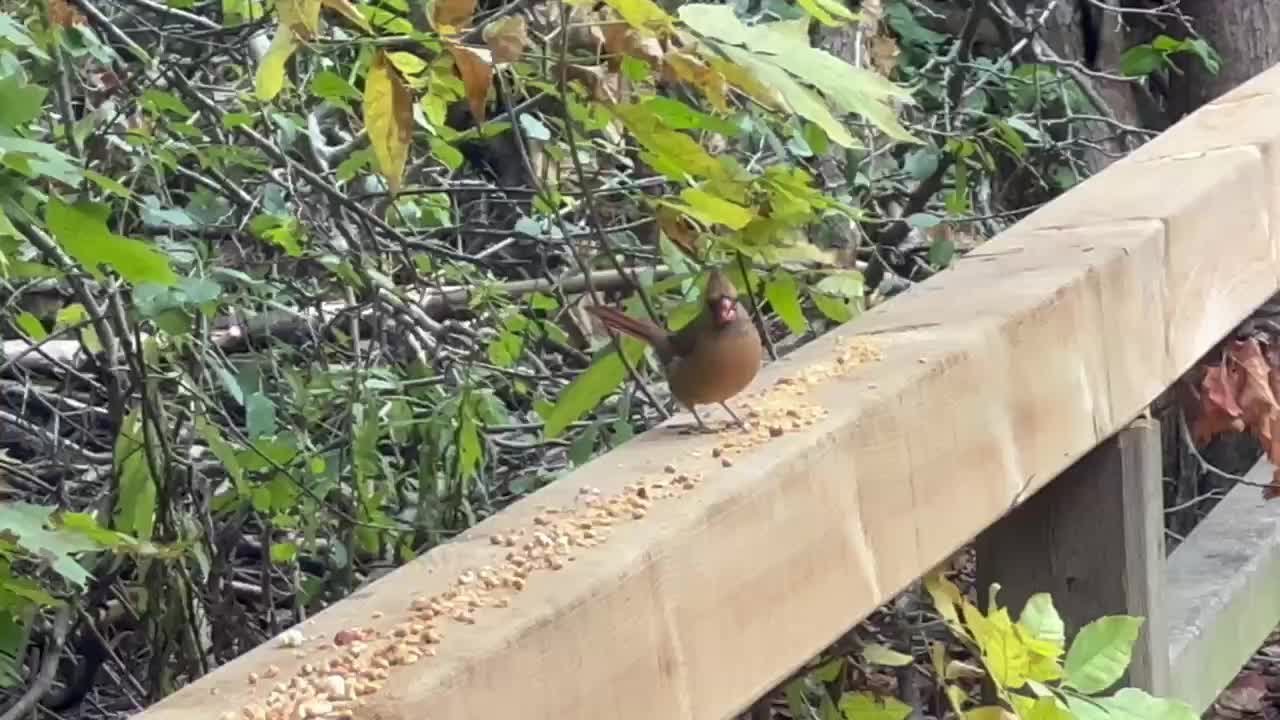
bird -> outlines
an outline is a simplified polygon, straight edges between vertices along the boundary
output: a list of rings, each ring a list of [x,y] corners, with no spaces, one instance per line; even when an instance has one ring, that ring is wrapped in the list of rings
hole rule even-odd
[[[703,296],[704,306],[696,317],[676,332],[671,332],[648,320],[631,317],[616,308],[600,305],[589,306],[588,311],[610,329],[636,338],[648,344],[654,349],[667,377],[672,394],[679,403],[689,410],[701,431],[711,432],[697,412],[697,405],[720,404],[740,427],[745,427],[742,421],[726,402],[750,384],[760,369],[764,351],[757,329],[728,277],[717,268],[709,273]]]

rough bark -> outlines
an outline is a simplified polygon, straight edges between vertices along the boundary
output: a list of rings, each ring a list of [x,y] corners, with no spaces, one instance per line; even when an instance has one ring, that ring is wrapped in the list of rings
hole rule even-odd
[[[1178,58],[1184,73],[1171,79],[1169,111],[1177,119],[1280,61],[1280,3],[1269,0],[1182,0],[1180,7],[1190,18],[1195,29],[1222,57],[1222,67],[1217,75],[1210,74],[1198,59],[1188,55]]]

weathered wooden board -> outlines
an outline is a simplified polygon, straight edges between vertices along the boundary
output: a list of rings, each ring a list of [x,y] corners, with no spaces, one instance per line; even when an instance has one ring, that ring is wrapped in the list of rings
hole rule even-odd
[[[352,624],[387,632],[406,619],[415,596],[442,594],[464,570],[500,566],[508,549],[490,544],[490,536],[533,525],[541,506],[581,506],[580,487],[591,485],[608,498],[636,482],[665,477],[664,465],[703,480],[678,498],[654,501],[642,518],[616,524],[607,543],[581,551],[561,569],[533,572],[521,592],[498,591],[510,607],[476,610],[473,624],[445,621],[437,655],[390,671],[383,687],[355,710],[358,718],[716,719],[741,709],[898,590],[967,541],[1128,421],[1207,349],[1278,288],[1272,231],[1276,194],[1268,163],[1280,126],[1241,137],[1230,127],[1200,127],[1192,118],[1158,141],[1178,150],[1122,162],[1089,180],[930,281],[766,370],[755,387],[806,374],[832,375],[826,381],[772,390],[805,414],[818,405],[828,414],[795,432],[785,414],[770,418],[784,433],[722,465],[710,452],[727,438],[678,436],[665,426],[637,438],[307,622],[305,659],[269,643],[147,710],[146,720],[204,720],[266,696],[268,681],[250,687],[245,677],[277,665],[282,679],[337,652],[317,646]],[[883,359],[836,373],[837,343],[859,333],[883,343]],[[1280,72],[1272,71],[1254,91],[1280,88]],[[806,398],[789,395],[792,387],[809,388]]]
[[[1260,647],[1280,619],[1280,519],[1275,502],[1264,500],[1258,487],[1240,485],[1231,490],[1174,551],[1169,558],[1167,603],[1170,631],[1171,694],[1188,702],[1197,712],[1204,712],[1234,679],[1240,669]],[[1263,457],[1246,476],[1252,483],[1270,483],[1274,467]]]
[[[981,533],[976,542],[978,587],[983,598],[992,583],[1000,583],[999,602],[1017,614],[1032,594],[1049,591],[1071,638],[1086,624],[1105,615],[1127,614],[1145,618],[1123,686],[1138,687],[1159,696],[1169,695],[1169,645],[1166,600],[1162,457],[1159,423],[1142,416],[1085,455],[1042,490]]]

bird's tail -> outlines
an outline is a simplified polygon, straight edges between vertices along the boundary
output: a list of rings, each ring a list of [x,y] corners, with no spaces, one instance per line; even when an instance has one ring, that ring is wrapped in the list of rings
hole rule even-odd
[[[618,332],[624,333],[656,346],[664,346],[667,338],[668,332],[650,321],[629,316],[617,309],[601,305],[593,305],[586,308],[588,312],[595,316],[606,326]]]

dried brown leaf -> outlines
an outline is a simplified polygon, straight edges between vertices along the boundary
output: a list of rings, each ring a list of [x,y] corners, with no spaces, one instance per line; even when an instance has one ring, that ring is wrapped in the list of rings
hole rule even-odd
[[[435,0],[432,7],[432,23],[437,31],[447,35],[459,32],[470,22],[474,14],[476,6],[476,0]]]
[[[485,120],[488,94],[493,82],[493,65],[491,52],[487,49],[476,48],[454,43],[447,43],[446,46],[454,59],[456,67],[465,89],[468,102],[475,123],[481,123]]]
[[[1236,397],[1238,390],[1240,372],[1237,367],[1224,364],[1207,367],[1200,385],[1199,402],[1192,428],[1193,439],[1196,444],[1202,446],[1206,444],[1219,434],[1225,432],[1238,432],[1244,430],[1243,412],[1237,402]]]
[[[513,15],[501,18],[489,24],[484,28],[483,37],[485,43],[492,53],[492,61],[496,64],[513,62],[519,59],[528,45],[529,41],[526,22],[523,16]]]

